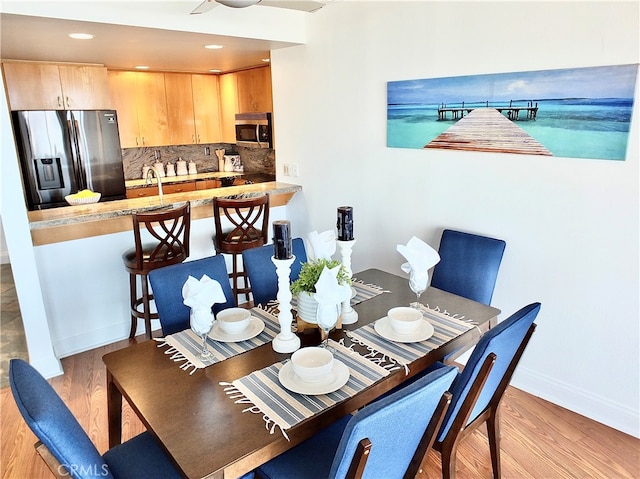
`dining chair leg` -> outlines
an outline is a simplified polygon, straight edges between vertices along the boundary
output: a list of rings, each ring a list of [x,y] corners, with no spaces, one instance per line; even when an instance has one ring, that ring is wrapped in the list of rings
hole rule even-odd
[[[455,479],[456,460],[457,452],[457,447],[454,446],[452,449],[446,448],[441,450],[442,468],[442,475],[443,479]]]
[[[137,326],[137,317],[133,313],[136,306],[137,292],[137,279],[136,275],[130,273],[130,301],[131,321],[131,325],[130,329],[129,340],[134,339]]]
[[[501,479],[500,454],[500,443],[501,435],[500,431],[499,414],[497,408],[496,408],[487,420],[487,432],[489,444],[491,459],[493,474],[494,479]]]
[[[147,275],[141,275],[142,286],[143,302],[144,313],[145,331],[145,335],[146,339],[151,339],[151,321],[150,304],[151,298],[150,300],[148,281]]]

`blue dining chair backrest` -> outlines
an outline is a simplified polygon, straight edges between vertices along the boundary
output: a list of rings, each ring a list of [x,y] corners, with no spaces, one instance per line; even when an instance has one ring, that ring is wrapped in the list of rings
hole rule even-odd
[[[183,303],[182,288],[190,275],[199,280],[206,274],[210,278],[220,283],[226,299],[225,303],[215,303],[212,309],[215,314],[223,309],[236,306],[234,297],[230,284],[224,256],[220,254],[206,258],[190,261],[154,270],[149,273],[149,279],[153,292],[154,299],[162,329],[163,335],[173,334],[186,329],[190,327],[190,308]]]
[[[506,244],[503,240],[453,230],[445,229],[443,232],[438,252],[441,258],[439,263],[435,266],[433,271],[431,285],[437,288],[487,305],[491,303],[496,281]]]
[[[310,438],[259,467],[257,476],[266,479],[342,479],[346,476],[359,444],[365,438],[370,440],[371,446],[362,477],[373,479],[386,478],[400,478],[404,476],[419,446],[443,395],[447,391],[456,375],[456,368],[445,366],[419,379],[410,385],[365,407],[352,416],[347,416],[337,421]]]
[[[242,252],[244,267],[248,276],[255,305],[261,304],[265,305],[270,301],[276,299],[278,288],[278,279],[275,266],[271,259],[274,254],[274,246],[271,244],[249,249]],[[298,278],[302,264],[307,261],[307,255],[302,238],[294,238],[292,241],[292,249],[295,259],[291,266],[290,281],[293,281]]]
[[[50,460],[46,460],[47,464],[54,473],[65,475],[60,466],[74,479],[93,479],[97,477],[109,479],[139,479],[150,478],[177,479],[182,477],[153,437],[148,432],[144,432],[123,443],[108,450],[101,456],[90,439],[71,412],[52,387],[37,370],[22,359],[11,359],[9,370],[10,387],[17,406],[26,423],[59,464],[54,466]],[[242,478],[247,479],[253,478],[253,473]]]
[[[442,396],[449,388],[456,375],[457,369],[453,367],[445,367],[431,373],[404,389],[364,408],[351,419],[345,429],[334,458],[329,477],[345,478],[359,441],[364,438],[368,438],[372,444],[363,477],[372,479],[402,477],[406,470]]]
[[[467,425],[476,418],[486,409],[501,383],[513,359],[521,345],[530,327],[541,309],[541,303],[533,303],[524,307],[496,326],[488,330],[480,339],[463,369],[451,386],[452,402],[445,416],[439,435],[437,440],[442,441],[447,434],[469,392],[474,381],[488,355],[492,353],[496,355],[496,359],[482,390],[469,417]]]
[[[9,377],[11,390],[17,406],[27,425],[57,460],[61,465],[72,465],[76,467],[69,467],[69,472],[74,479],[90,477],[105,473],[99,477],[113,478],[104,460],[90,439],[71,412],[51,386],[33,367],[23,360],[11,359]]]

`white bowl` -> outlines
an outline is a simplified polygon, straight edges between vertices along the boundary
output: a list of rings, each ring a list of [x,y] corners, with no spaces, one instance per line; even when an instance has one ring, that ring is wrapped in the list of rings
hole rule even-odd
[[[250,324],[251,314],[249,310],[242,308],[232,307],[219,312],[216,317],[219,326],[222,330],[224,332],[231,335],[235,335],[244,331],[248,326]]]
[[[397,333],[406,335],[418,333],[423,316],[420,310],[410,307],[396,307],[389,310],[387,314],[391,328]]]
[[[294,372],[302,381],[312,383],[318,382],[327,377],[332,372],[334,359],[332,353],[327,349],[319,347],[305,347],[294,352],[291,357],[292,367]]]
[[[65,200],[71,205],[91,204],[96,203],[101,199],[101,193],[95,193],[91,196],[85,197],[78,197],[74,194],[65,196]]]

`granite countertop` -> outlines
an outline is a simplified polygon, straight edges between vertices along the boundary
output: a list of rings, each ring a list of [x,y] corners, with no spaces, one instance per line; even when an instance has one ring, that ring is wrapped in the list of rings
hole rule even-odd
[[[303,189],[300,185],[272,181],[266,182],[170,194],[164,194],[162,206],[158,196],[119,200],[92,204],[63,207],[28,212],[31,230],[98,221],[130,215],[135,212],[142,212],[162,208],[167,208],[190,200],[192,208],[205,205],[211,205],[214,197],[235,198],[243,198],[257,196],[266,193],[272,195],[293,194]]]

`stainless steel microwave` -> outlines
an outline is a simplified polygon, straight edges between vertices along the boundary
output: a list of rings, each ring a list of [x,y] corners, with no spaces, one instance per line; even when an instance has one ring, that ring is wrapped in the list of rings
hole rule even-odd
[[[272,148],[272,130],[271,113],[242,113],[235,115],[236,145],[240,146],[258,148]]]

